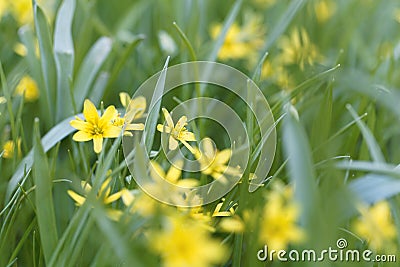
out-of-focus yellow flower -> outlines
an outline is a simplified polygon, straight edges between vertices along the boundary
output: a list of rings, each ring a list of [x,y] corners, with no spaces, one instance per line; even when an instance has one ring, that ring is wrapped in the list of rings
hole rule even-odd
[[[38,99],[39,95],[39,90],[36,82],[30,76],[26,75],[22,77],[22,78],[17,85],[15,90],[15,94],[18,95],[24,96],[25,101],[30,102],[32,102]]]
[[[0,99],[0,104],[3,104],[7,102],[7,99],[3,96],[1,96]]]
[[[18,155],[21,154],[21,140],[19,137],[16,142],[12,140],[9,140],[4,143],[3,148],[3,153],[2,157],[5,158],[13,158],[15,151],[15,147],[17,147]]]
[[[305,29],[294,29],[289,36],[282,37],[279,43],[282,52],[279,58],[283,64],[289,64],[287,65],[298,64],[300,69],[304,69],[305,64],[313,65],[314,61],[319,60],[321,57],[318,52],[317,48],[311,41]]]
[[[393,13],[394,18],[399,24],[400,22],[400,8],[396,8]]]
[[[158,124],[157,129],[158,131],[170,134],[169,139],[169,150],[175,150],[178,146],[178,141],[182,142],[188,150],[194,153],[194,149],[186,142],[191,141],[196,141],[194,133],[188,131],[185,127],[187,124],[187,117],[183,116],[179,119],[176,125],[175,125],[169,112],[164,108],[162,109],[167,125]]]
[[[223,231],[225,232],[229,232],[240,233],[244,231],[244,224],[242,220],[238,216],[234,216],[232,217],[222,218],[219,224],[219,228]]]
[[[116,118],[112,121],[113,125],[123,128],[126,124],[124,135],[132,135],[129,131],[136,130],[144,130],[144,123],[130,123],[134,120],[142,117],[146,108],[146,99],[141,96],[135,98],[131,100],[127,93],[124,92],[119,94],[121,103],[126,109],[124,117],[121,117],[119,113]]]
[[[390,249],[393,244],[393,239],[397,236],[396,229],[391,216],[389,204],[385,201],[381,201],[368,208],[364,206],[360,206],[359,210],[362,216],[356,220],[353,225],[354,232],[369,242],[371,248],[378,251],[386,248]]]
[[[8,1],[9,3],[9,7],[12,14],[20,25],[31,23],[33,20],[33,16],[32,1],[28,0],[11,0],[13,1]]]
[[[122,196],[122,191],[117,192],[111,195],[111,188],[110,184],[113,177],[108,177],[102,184],[97,194],[97,198],[101,200],[103,204],[107,205],[118,200]],[[82,206],[86,200],[86,196],[89,194],[92,189],[91,185],[85,181],[81,181],[81,186],[85,193],[85,196],[82,196],[71,190],[67,191],[68,195],[75,201],[77,206]],[[122,214],[122,212],[114,209],[109,208],[106,210],[107,214],[110,218],[114,220],[118,220]]]
[[[226,259],[227,251],[226,247],[222,245],[219,241],[211,237],[210,232],[205,229],[201,224],[186,217],[171,217],[166,220],[162,231],[155,233],[151,242],[153,248],[160,254],[165,267],[184,267],[188,266],[195,267],[205,267],[223,263]]]
[[[223,44],[219,51],[218,58],[222,60],[237,59],[252,59],[263,45],[265,32],[261,21],[259,17],[254,14],[251,14],[245,18],[245,22],[241,28],[237,23],[233,23],[228,30]],[[218,37],[221,32],[222,28],[222,24],[217,24],[211,27],[211,36],[214,40]]]
[[[4,1],[0,1],[0,21],[2,17],[6,12],[8,7],[8,2],[3,0]]]
[[[189,187],[193,187],[198,185],[199,181],[195,179],[190,178],[180,179],[181,177],[183,165],[183,161],[181,160],[177,160],[179,161],[174,162],[166,173],[165,172],[162,168],[157,162],[153,161],[150,162],[150,175],[154,178],[158,179],[160,178],[166,180],[171,183],[180,186]]]
[[[229,161],[232,153],[231,149],[226,149],[219,151],[215,148],[211,139],[205,137],[199,150],[197,147],[194,154],[196,158],[200,164],[201,172],[207,175],[211,175],[215,179],[221,178],[221,182],[226,182],[226,174],[228,175],[237,176],[241,174],[239,167],[236,168],[226,165]]]
[[[271,63],[271,61],[267,60],[263,65],[261,72],[261,78],[264,79],[270,79],[283,89],[289,89],[294,87],[295,86],[293,81],[289,74],[283,65],[279,62],[275,62]]]
[[[78,117],[74,120],[70,121],[70,125],[79,131],[73,135],[73,140],[81,142],[93,140],[94,150],[96,153],[100,153],[102,149],[103,138],[114,138],[118,137],[121,132],[121,128],[114,125],[112,123],[116,118],[118,113],[114,106],[110,106],[105,110],[104,114],[100,117],[96,108],[90,100],[86,99],[84,103],[84,107],[83,114],[86,120],[86,122]]]
[[[285,186],[279,182],[275,182],[273,186],[273,191],[269,192],[267,197],[267,201],[263,211],[263,214],[261,223],[260,242],[268,245],[268,247],[277,251],[286,248],[291,243],[295,243],[304,240],[305,236],[303,231],[296,223],[299,216],[299,208],[293,200],[293,192],[291,187]]]
[[[271,7],[271,6],[275,5],[276,1],[277,0],[253,0],[254,3],[259,6],[265,8]]]
[[[320,0],[315,2],[314,7],[315,14],[318,21],[318,22],[323,23],[330,19],[335,13],[336,11],[336,6],[335,2],[328,0]]]

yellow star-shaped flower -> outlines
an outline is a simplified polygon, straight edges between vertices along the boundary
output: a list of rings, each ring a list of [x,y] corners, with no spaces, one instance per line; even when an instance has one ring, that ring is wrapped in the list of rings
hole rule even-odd
[[[84,103],[84,107],[83,114],[86,120],[86,122],[78,117],[74,120],[70,121],[70,125],[79,131],[73,135],[73,140],[77,141],[82,142],[93,140],[94,146],[94,150],[96,153],[100,153],[102,149],[103,139],[106,138],[114,138],[118,137],[121,132],[121,128],[116,126],[111,123],[117,117],[118,113],[114,106],[110,106],[105,110],[104,114],[100,117],[96,108],[92,102],[87,99]]]
[[[164,108],[162,109],[167,125],[158,124],[157,129],[158,131],[170,134],[169,141],[169,150],[175,150],[178,146],[178,140],[187,147],[190,152],[194,153],[195,151],[186,141],[196,141],[195,137],[193,133],[188,131],[185,127],[187,124],[187,116],[182,116],[175,125],[169,112]]]

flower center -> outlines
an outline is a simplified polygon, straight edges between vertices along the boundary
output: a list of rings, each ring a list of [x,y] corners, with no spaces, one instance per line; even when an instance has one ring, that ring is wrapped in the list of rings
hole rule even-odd
[[[101,135],[103,134],[103,130],[102,128],[97,126],[96,124],[93,128],[93,135]]]

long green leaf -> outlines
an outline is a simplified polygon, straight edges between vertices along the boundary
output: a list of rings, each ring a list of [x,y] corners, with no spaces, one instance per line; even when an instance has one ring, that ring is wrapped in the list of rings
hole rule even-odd
[[[61,6],[60,6],[56,20],[54,39],[54,49],[57,72],[57,106],[56,121],[58,121],[74,114],[70,90],[70,82],[72,79],[74,60],[74,48],[71,30],[75,7],[75,0],[64,0]]]
[[[45,87],[43,91],[46,102],[46,108],[51,121],[53,120],[54,109],[52,105],[55,101],[56,76],[56,70],[54,57],[53,52],[51,38],[51,32],[48,24],[47,19],[41,8],[34,2],[34,9],[35,27],[39,45],[40,54],[40,58],[42,73],[43,78]]]
[[[391,197],[400,193],[400,180],[386,175],[378,174],[369,174],[365,176],[352,181],[348,185],[350,190],[355,193],[358,198],[367,203],[371,204]]]
[[[75,82],[73,91],[77,108],[79,108],[82,106],[85,99],[88,95],[93,82],[103,64],[111,51],[112,45],[111,39],[106,37],[102,37],[94,44],[88,53],[83,62],[77,75]]]
[[[147,151],[151,151],[154,139],[154,136],[156,129],[157,122],[160,110],[162,97],[163,95],[167,70],[169,59],[168,57],[161,72],[157,82],[151,102],[149,106],[149,114],[146,120],[145,127],[145,134],[143,135],[145,138],[145,144]]]
[[[46,152],[56,145],[56,144],[76,130],[70,126],[69,122],[74,119],[74,115],[64,120],[55,126],[43,137],[41,141],[44,151]],[[33,149],[27,155],[20,163],[15,171],[8,184],[6,196],[6,201],[7,203],[12,193],[17,187],[18,184],[24,176],[25,172],[31,168],[33,163]],[[82,117],[82,114],[78,114],[78,116]]]
[[[38,225],[41,233],[41,240],[44,256],[47,263],[50,261],[52,253],[58,242],[58,237],[53,203],[52,188],[52,178],[50,174],[49,164],[40,139],[39,126],[39,122],[36,118],[34,128],[34,136],[35,141],[33,157],[34,159],[33,176],[36,187],[35,200]]]
[[[284,119],[283,124],[283,142],[285,154],[288,159],[288,168],[290,179],[295,185],[295,198],[302,206],[302,210],[301,219],[302,223],[307,224],[313,212],[317,197],[316,192],[316,176],[313,167],[313,162],[308,141],[304,130],[299,122],[291,112],[289,107],[287,107],[287,114]]]

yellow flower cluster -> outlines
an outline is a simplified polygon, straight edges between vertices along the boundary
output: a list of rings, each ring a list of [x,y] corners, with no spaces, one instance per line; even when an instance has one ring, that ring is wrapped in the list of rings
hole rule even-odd
[[[36,82],[30,76],[26,75],[22,77],[22,78],[17,85],[15,89],[15,95],[19,95],[24,97],[25,101],[29,102],[33,102],[37,100],[39,97],[39,90]]]
[[[393,219],[391,216],[389,204],[385,201],[382,201],[375,204],[370,207],[360,206],[359,209],[361,216],[354,222],[353,227],[355,233],[361,237],[369,242],[370,247],[376,251],[380,251],[385,249],[392,250],[394,246],[394,242],[393,242],[397,235],[396,228],[394,224]]]
[[[79,131],[73,135],[73,140],[83,142],[93,140],[94,147],[94,151],[99,154],[102,150],[103,142],[103,138],[116,138],[121,134],[121,130],[125,127],[125,130],[144,130],[144,125],[140,123],[138,124],[134,124],[130,123],[132,120],[140,118],[143,114],[146,107],[146,103],[144,98],[137,98],[128,103],[123,101],[121,102],[127,106],[127,111],[124,117],[122,119],[113,105],[109,106],[102,115],[101,118],[93,103],[89,99],[85,100],[83,112],[84,120],[77,116],[70,123],[71,126]],[[121,99],[125,99],[125,95],[121,95]]]
[[[283,185],[280,181],[273,184],[273,190],[268,193],[267,197],[267,201],[264,207],[261,223],[260,243],[267,244],[271,249],[278,250],[284,249],[291,243],[297,243],[303,241],[305,238],[305,232],[296,224],[300,213],[300,209],[293,199],[293,191],[292,187]]]

